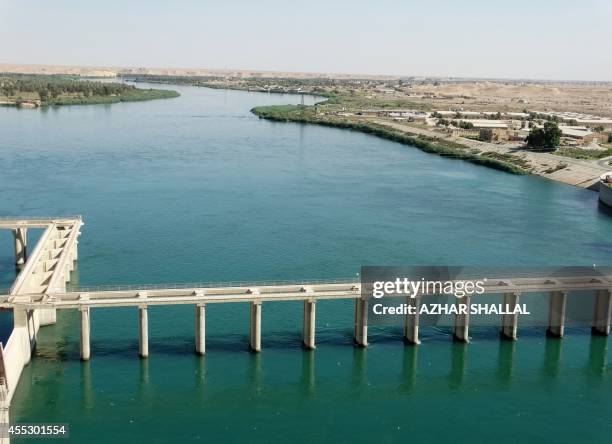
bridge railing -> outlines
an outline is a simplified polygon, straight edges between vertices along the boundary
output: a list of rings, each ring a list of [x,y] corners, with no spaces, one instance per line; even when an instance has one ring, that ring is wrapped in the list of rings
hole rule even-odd
[[[117,291],[151,290],[174,289],[205,288],[244,287],[280,286],[287,285],[310,285],[333,284],[345,284],[357,282],[360,279],[354,278],[318,279],[290,280],[241,281],[202,282],[182,283],[138,284],[116,285],[101,285],[72,287],[68,290],[71,292],[80,292]]]
[[[4,222],[4,221],[8,222],[28,220],[37,221],[49,221],[58,220],[75,219],[82,220],[82,216],[80,215],[43,216],[38,215],[32,216],[0,216],[0,222]]]

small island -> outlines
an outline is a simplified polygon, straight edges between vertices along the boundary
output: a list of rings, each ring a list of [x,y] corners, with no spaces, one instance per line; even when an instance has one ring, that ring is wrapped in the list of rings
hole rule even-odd
[[[177,91],[161,89],[142,89],[125,83],[90,80],[83,80],[79,77],[58,75],[0,74],[0,105],[27,108],[33,108],[58,105],[72,105],[103,104],[173,98],[180,96]]]

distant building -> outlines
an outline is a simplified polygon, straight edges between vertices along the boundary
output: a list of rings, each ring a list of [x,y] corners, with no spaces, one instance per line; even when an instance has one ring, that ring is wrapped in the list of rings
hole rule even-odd
[[[555,117],[559,120],[566,123],[570,123],[574,125],[585,126],[592,128],[601,127],[605,129],[612,129],[612,119],[593,115],[571,112],[537,112],[537,114],[547,116]]]
[[[469,124],[470,123],[477,129],[485,129],[483,128],[492,129],[503,129],[508,130],[508,123],[504,121],[498,120],[491,120],[479,119],[477,120],[469,120]]]
[[[599,144],[606,143],[608,139],[608,135],[604,133],[600,133],[591,131],[585,128],[564,126],[559,126],[563,137],[574,140],[577,144],[582,145],[586,145]]]

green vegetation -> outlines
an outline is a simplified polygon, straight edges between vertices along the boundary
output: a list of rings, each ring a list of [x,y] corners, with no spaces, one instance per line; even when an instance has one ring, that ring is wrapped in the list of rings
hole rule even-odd
[[[283,78],[253,77],[245,78],[237,77],[227,78],[223,76],[175,76],[153,75],[126,75],[122,78],[139,82],[165,83],[207,87],[209,88],[239,90],[291,94],[308,94],[327,98],[326,105],[329,110],[352,112],[357,112],[367,108],[386,109],[408,108],[429,111],[431,108],[429,104],[418,103],[409,98],[380,96],[373,97],[372,93],[377,86],[381,86],[383,82],[365,79],[291,78]]]
[[[526,174],[524,161],[509,155],[500,155],[493,153],[476,154],[459,144],[438,138],[412,135],[371,122],[352,120],[333,115],[319,113],[318,106],[290,105],[282,106],[274,106],[256,107],[251,110],[254,114],[262,118],[275,121],[305,123],[350,129],[379,136],[387,139],[414,146],[423,151],[438,154],[442,156],[463,160],[515,174]]]
[[[178,97],[179,93],[171,90],[141,89],[122,83],[81,80],[77,77],[57,76],[53,75],[45,76],[38,75],[10,74],[0,74],[0,102],[7,105],[18,105],[31,104],[36,106],[55,105],[98,104],[160,99]]]
[[[548,121],[544,123],[543,128],[532,128],[526,140],[526,143],[528,147],[539,150],[553,150],[560,144],[561,132],[556,122]]]
[[[556,150],[555,153],[563,156],[578,159],[601,159],[607,157],[612,156],[612,147],[603,150],[595,149],[571,148],[563,147]]]

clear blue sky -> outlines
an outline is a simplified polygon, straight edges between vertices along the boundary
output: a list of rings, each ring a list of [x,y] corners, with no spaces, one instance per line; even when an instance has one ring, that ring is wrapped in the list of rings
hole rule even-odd
[[[301,2],[266,0],[236,1],[151,1],[0,0],[0,63],[213,68],[382,74],[602,80],[612,80],[612,0],[536,0],[412,1],[312,0]]]

